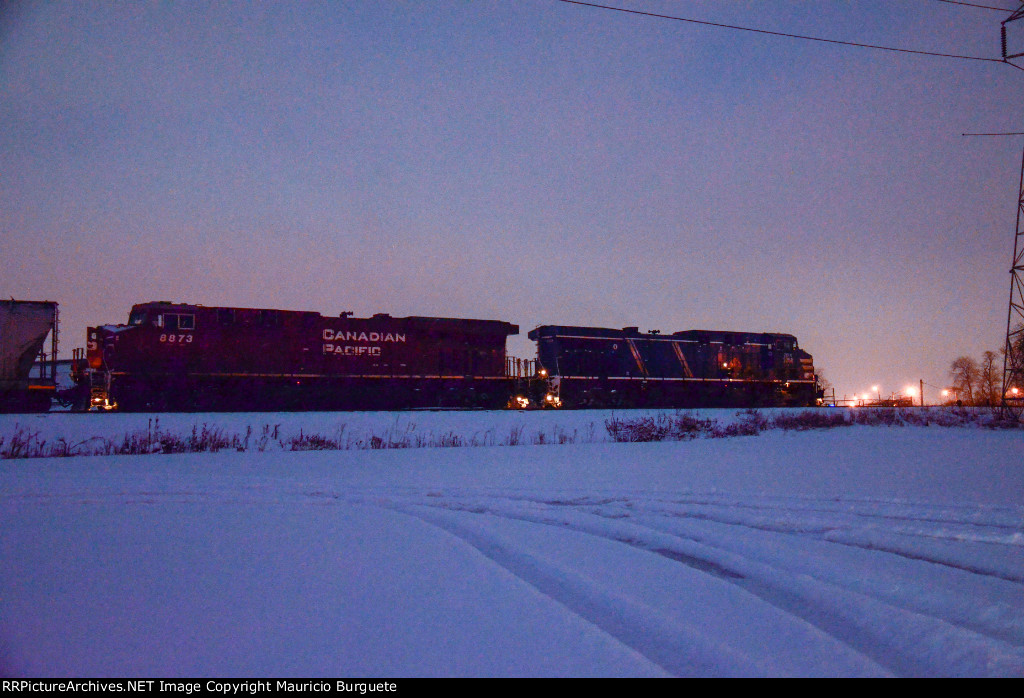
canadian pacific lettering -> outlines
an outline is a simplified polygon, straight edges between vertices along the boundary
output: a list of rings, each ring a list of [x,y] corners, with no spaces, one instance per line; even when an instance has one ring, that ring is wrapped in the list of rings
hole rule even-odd
[[[337,345],[329,343],[323,344],[323,353],[344,356],[381,356],[381,346],[365,346]]]
[[[406,334],[373,332],[335,331],[328,328],[323,331],[323,340],[328,342],[333,341],[368,342],[395,342],[406,343]]]

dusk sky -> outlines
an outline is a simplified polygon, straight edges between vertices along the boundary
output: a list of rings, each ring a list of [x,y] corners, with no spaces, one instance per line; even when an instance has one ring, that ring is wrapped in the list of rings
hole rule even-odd
[[[532,357],[526,331],[541,324],[785,332],[794,334],[841,396],[879,386],[883,395],[923,381],[946,386],[952,359],[1001,348],[1005,335],[1016,206],[1024,137],[963,138],[963,132],[1024,131],[1024,71],[1003,64],[886,52],[735,31],[544,0],[381,2],[3,2],[0,8],[0,297],[60,302],[62,356],[84,343],[87,325],[125,322],[132,303],[160,300],[244,307],[498,319],[520,325],[509,352]],[[999,58],[999,23],[1021,4],[1015,0],[977,0],[1006,13],[930,0],[781,1],[609,0],[606,4],[715,22],[918,50]]]

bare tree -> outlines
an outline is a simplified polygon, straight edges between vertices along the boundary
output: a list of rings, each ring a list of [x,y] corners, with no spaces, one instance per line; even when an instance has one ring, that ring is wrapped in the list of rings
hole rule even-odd
[[[975,393],[980,381],[981,372],[977,362],[973,358],[962,356],[953,361],[950,368],[950,377],[954,387],[964,404],[971,405],[975,404],[976,397]]]
[[[818,384],[818,388],[824,392],[829,393],[833,387],[831,383],[824,374],[823,370],[816,367],[815,376]]]
[[[977,392],[978,404],[994,406],[999,404],[1002,378],[1002,366],[997,353],[992,351],[985,351],[981,362]]]

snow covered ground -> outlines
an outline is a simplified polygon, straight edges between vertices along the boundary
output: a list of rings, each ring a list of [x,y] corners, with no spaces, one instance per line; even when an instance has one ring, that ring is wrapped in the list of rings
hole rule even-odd
[[[227,415],[161,415],[159,429],[184,431],[197,424],[236,433],[269,425],[285,432],[473,434],[478,447],[292,452],[275,449],[168,455],[100,456],[0,461],[0,674],[7,676],[179,675],[244,676],[574,676],[809,675],[1024,676],[1024,432],[962,427],[862,427],[656,443],[609,443],[602,412],[399,414]],[[70,441],[153,429],[152,415],[52,415],[0,417],[0,437],[29,429],[41,439]]]

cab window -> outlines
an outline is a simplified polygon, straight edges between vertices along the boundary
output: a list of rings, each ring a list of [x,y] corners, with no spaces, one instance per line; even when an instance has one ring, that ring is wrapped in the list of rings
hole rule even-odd
[[[186,330],[193,330],[195,327],[195,318],[193,314],[163,314],[163,324],[157,323],[160,326],[169,331]]]

